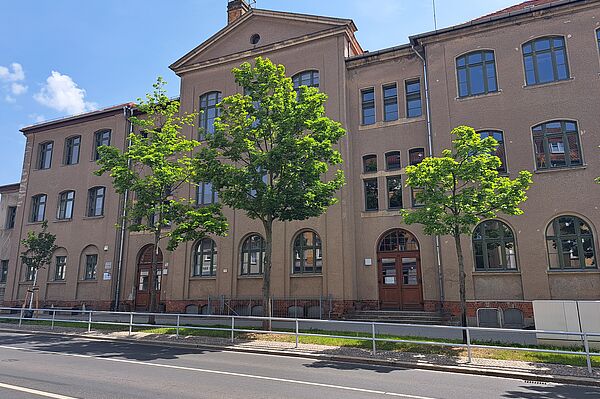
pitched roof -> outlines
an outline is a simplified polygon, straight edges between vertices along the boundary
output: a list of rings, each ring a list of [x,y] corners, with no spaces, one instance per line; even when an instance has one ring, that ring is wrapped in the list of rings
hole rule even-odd
[[[477,18],[472,21],[475,21],[495,17],[520,11],[530,11],[535,8],[540,6],[549,4],[558,1],[556,0],[528,0],[521,3],[508,7],[486,15]]]

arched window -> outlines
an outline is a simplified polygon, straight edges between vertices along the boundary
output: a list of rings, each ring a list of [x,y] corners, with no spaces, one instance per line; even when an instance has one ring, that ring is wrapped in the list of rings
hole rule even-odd
[[[253,234],[246,238],[243,243],[241,253],[241,275],[261,275],[263,272],[263,267],[265,248],[265,241],[259,234]]]
[[[298,90],[300,86],[304,86],[320,88],[319,87],[320,80],[319,75],[319,71],[315,70],[309,70],[307,71],[303,71],[296,74],[292,77],[293,84],[295,90]]]
[[[401,166],[400,151],[390,151],[392,152],[387,152],[385,155],[386,170],[396,170],[401,169]]]
[[[547,247],[548,251],[550,269],[593,269],[597,268],[593,233],[589,225],[577,216],[561,216],[554,219],[548,226],[546,232]]]
[[[111,140],[111,130],[102,130],[95,133],[94,154],[94,160],[98,160],[100,156],[98,151],[99,147],[104,146],[110,146]]]
[[[73,215],[74,199],[75,195],[75,191],[65,191],[59,194],[59,204],[57,214],[57,220],[67,220],[72,219]]]
[[[497,169],[501,173],[506,173],[507,171],[506,158],[506,154],[504,141],[503,132],[494,130],[488,130],[484,131],[479,131],[480,136],[482,140],[488,137],[493,137],[498,143],[497,149],[491,153],[501,159],[501,166]]]
[[[43,222],[45,219],[45,210],[47,202],[47,194],[39,194],[32,197],[29,221],[33,223],[36,222]]]
[[[564,36],[549,36],[532,40],[522,45],[523,52],[526,83],[528,85],[540,84],[569,79],[569,70],[565,42]]]
[[[532,129],[537,169],[549,169],[570,167],[582,165],[582,161],[579,136],[577,123],[573,121],[558,120],[541,124],[534,127]]]
[[[103,216],[104,212],[104,208],[106,191],[106,187],[92,187],[88,191],[87,217],[94,217]]]
[[[370,173],[377,172],[378,167],[377,164],[377,155],[366,155],[364,156],[363,157],[363,172],[366,173]]]
[[[425,152],[424,148],[413,148],[409,150],[409,165],[416,165],[420,163],[425,157]]]
[[[313,273],[317,274],[322,273],[322,267],[323,263],[322,254],[322,243],[319,235],[311,231],[305,231],[298,234],[295,239],[293,245],[293,274],[308,274]]]
[[[215,242],[209,238],[204,238],[195,245],[194,259],[193,276],[200,276],[205,277],[212,276],[216,276],[217,262],[217,248]]]
[[[214,91],[202,95],[200,98],[200,109],[201,111],[199,117],[199,140],[204,140],[206,134],[214,134],[214,124],[215,118],[219,116],[219,110],[216,105],[221,102],[221,92]]]
[[[53,143],[52,141],[43,143],[39,144],[38,161],[38,166],[37,164],[38,169],[50,169],[52,161]]]
[[[489,220],[483,222],[476,226],[472,236],[475,261],[475,268],[477,271],[498,270],[517,270],[516,258],[515,241],[513,232],[510,227],[503,222],[498,220]]]
[[[65,142],[64,157],[63,161],[65,165],[73,165],[79,163],[79,159],[81,142],[81,136],[73,136],[66,139]]]
[[[378,251],[381,252],[394,252],[417,251],[419,250],[419,246],[417,241],[415,237],[410,233],[406,231],[398,229],[390,232],[380,240]]]
[[[498,91],[497,85],[496,70],[494,52],[489,50],[484,51],[474,51],[459,57],[456,60],[457,75],[458,83],[459,97],[465,97],[484,94]]]

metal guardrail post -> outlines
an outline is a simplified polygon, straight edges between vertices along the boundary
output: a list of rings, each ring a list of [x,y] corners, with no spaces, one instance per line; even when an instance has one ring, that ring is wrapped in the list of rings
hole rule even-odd
[[[584,346],[586,354],[586,358],[588,373],[592,374],[593,372],[591,360],[589,344],[587,333],[583,333],[584,342]]]
[[[177,314],[177,319],[176,332],[176,336],[179,337],[180,321],[180,316],[181,315]]]
[[[22,307],[21,309],[19,319],[19,327],[23,326],[22,325],[23,313],[24,311]]]
[[[51,326],[51,330],[54,330],[55,318],[56,311],[54,310],[53,309],[52,317]]]
[[[296,317],[295,324],[295,348],[298,348],[299,346],[299,322],[297,318]]]
[[[468,356],[468,362],[471,363],[472,361],[472,355],[471,340],[469,327],[464,328],[466,329],[467,346]]]
[[[92,314],[91,310],[88,314],[88,333],[91,332],[92,315]]]
[[[375,355],[376,355],[377,351],[376,344],[376,329],[374,321],[372,324],[372,354]]]
[[[231,319],[231,342],[234,343],[235,324],[235,316],[232,316]]]
[[[133,321],[133,312],[130,312],[129,327],[129,335],[133,334],[132,333]]]

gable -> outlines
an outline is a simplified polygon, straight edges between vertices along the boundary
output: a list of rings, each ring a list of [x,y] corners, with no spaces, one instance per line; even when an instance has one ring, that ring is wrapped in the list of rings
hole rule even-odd
[[[296,14],[269,12],[258,10],[253,10],[238,21],[226,27],[212,37],[171,65],[171,69],[176,71],[188,66],[257,49],[274,45],[274,44],[308,36],[338,28],[345,29],[350,25],[355,31],[353,24],[350,20],[304,16]],[[256,34],[260,35],[260,41],[255,45],[251,43],[250,38]]]

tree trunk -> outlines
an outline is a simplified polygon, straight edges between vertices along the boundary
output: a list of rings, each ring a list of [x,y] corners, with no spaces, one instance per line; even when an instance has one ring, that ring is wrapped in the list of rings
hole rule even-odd
[[[263,268],[263,289],[262,287],[264,316],[269,318],[272,317],[271,295],[270,284],[270,280],[272,261],[272,230],[273,222],[270,218],[263,222],[265,230],[265,252]],[[271,331],[271,319],[263,321],[263,329]]]
[[[461,239],[459,230],[455,228],[453,235],[455,242],[456,249],[458,262],[459,278],[459,291],[461,310],[461,326],[466,327],[467,325],[467,314],[466,291],[466,285],[465,281],[466,277],[464,267],[464,260],[461,242]],[[467,337],[466,330],[463,330],[463,343],[467,343]]]
[[[152,263],[150,271],[148,280],[150,292],[150,297],[149,312],[153,313],[157,311],[157,282],[158,276],[157,269],[158,255],[159,251],[160,229],[155,232],[154,239],[154,243],[152,257]],[[150,315],[148,319],[148,324],[155,324],[155,315]]]

